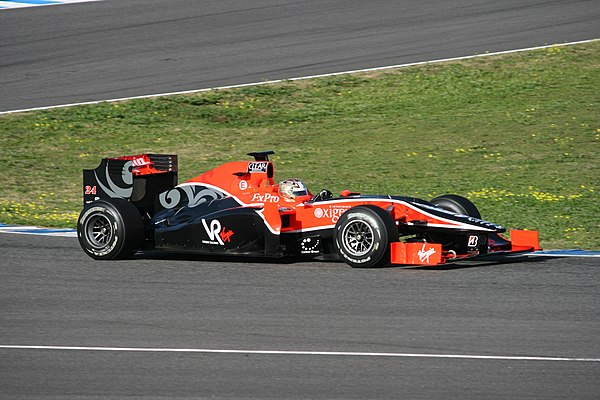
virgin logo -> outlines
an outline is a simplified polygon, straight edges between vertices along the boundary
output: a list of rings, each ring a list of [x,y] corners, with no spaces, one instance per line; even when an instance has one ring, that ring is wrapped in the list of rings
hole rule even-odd
[[[435,255],[436,251],[433,247],[425,251],[426,243],[423,243],[422,249],[418,251],[418,255],[420,262],[424,262],[429,263],[430,261],[430,256]]]

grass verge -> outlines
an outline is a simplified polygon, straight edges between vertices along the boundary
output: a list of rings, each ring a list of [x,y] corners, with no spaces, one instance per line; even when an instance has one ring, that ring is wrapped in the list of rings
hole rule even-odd
[[[361,192],[411,195],[427,199],[445,193],[460,193],[475,202],[486,219],[510,227],[539,229],[544,248],[600,248],[600,208],[598,201],[600,174],[600,41],[582,45],[556,47],[521,53],[405,68],[186,95],[83,106],[0,116],[0,222],[74,228],[81,205],[81,169],[96,167],[102,157],[147,152],[177,153],[180,158],[180,182],[230,159],[245,159],[248,151],[275,149],[276,178],[300,177],[315,191],[325,187],[335,192],[347,188]]]

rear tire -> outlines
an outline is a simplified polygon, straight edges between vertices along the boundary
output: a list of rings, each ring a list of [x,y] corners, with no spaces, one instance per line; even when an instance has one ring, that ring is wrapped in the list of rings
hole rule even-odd
[[[382,266],[390,263],[390,242],[398,240],[398,231],[391,215],[379,207],[371,205],[364,205],[355,207],[345,212],[337,222],[334,233],[334,241],[336,250],[341,259],[351,266],[357,268],[369,268]]]
[[[77,228],[79,242],[83,250],[92,258],[102,260],[124,259],[133,255],[142,245],[144,238],[144,229],[142,219],[136,207],[128,201],[123,199],[109,199],[96,201],[86,206],[79,216]]]

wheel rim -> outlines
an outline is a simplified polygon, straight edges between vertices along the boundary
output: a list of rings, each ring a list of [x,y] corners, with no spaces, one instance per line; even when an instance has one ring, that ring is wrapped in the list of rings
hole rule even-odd
[[[89,243],[96,248],[101,248],[105,247],[109,243],[110,243],[114,235],[113,227],[111,221],[106,217],[102,215],[93,215],[88,221],[86,228],[86,238]]]
[[[365,222],[360,220],[355,220],[346,225],[342,233],[343,244],[345,249],[353,256],[362,256],[368,253],[372,249],[374,242],[374,235],[371,226]]]

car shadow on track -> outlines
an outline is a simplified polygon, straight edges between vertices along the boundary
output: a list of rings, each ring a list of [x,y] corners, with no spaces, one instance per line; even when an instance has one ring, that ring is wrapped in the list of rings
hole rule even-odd
[[[451,261],[445,264],[434,266],[415,266],[411,269],[422,270],[451,270],[471,268],[479,268],[489,266],[493,266],[506,264],[525,263],[529,264],[534,263],[543,263],[559,257],[554,257],[548,256],[544,257],[540,257],[524,254],[522,255],[516,255],[508,257],[502,257],[494,258],[490,257],[483,260],[473,260]]]
[[[229,255],[182,253],[175,253],[156,251],[143,251],[135,254],[131,259],[144,260],[144,259],[153,260],[170,260],[187,261],[210,262],[240,263],[257,264],[279,264],[283,265],[304,262],[313,262],[317,260],[306,259],[285,257],[265,257]],[[337,262],[334,260],[328,261],[318,260],[318,262]]]
[[[137,253],[131,258],[138,260],[166,260],[185,261],[208,262],[221,263],[286,265],[303,264],[315,265],[319,264],[334,267],[344,267],[351,268],[342,261],[335,259],[322,259],[294,257],[255,257],[228,255],[214,255],[187,253],[172,253],[157,251],[146,251]],[[489,257],[483,260],[471,260],[451,261],[441,265],[433,266],[398,265],[390,264],[375,268],[355,268],[358,269],[399,269],[422,270],[438,270],[446,271],[473,268],[478,268],[505,264],[522,263],[542,263],[558,257],[547,256],[545,257],[538,257],[525,254],[516,255],[493,258]]]

